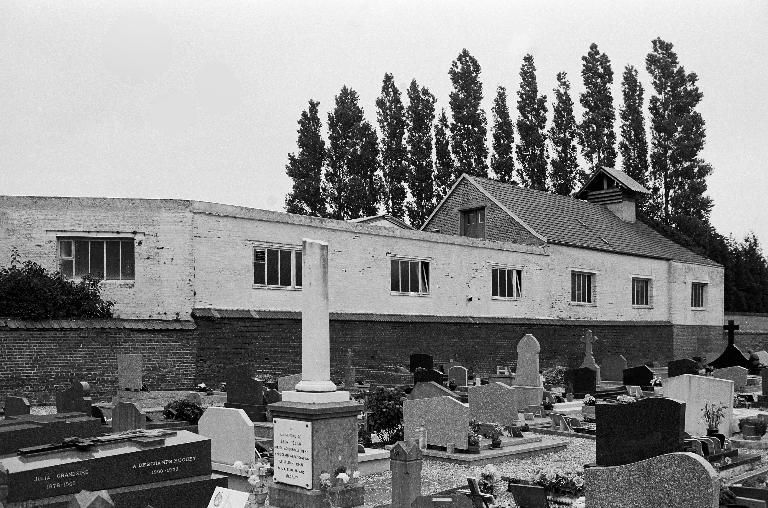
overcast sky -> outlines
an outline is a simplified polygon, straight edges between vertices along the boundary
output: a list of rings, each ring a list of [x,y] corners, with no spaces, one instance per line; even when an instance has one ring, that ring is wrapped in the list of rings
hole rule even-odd
[[[768,246],[768,99],[768,2],[635,1],[491,2],[337,1],[307,2],[53,1],[3,0],[0,4],[0,190],[1,194],[173,198],[185,198],[280,210],[291,184],[284,171],[288,153],[296,149],[296,120],[310,97],[320,101],[323,123],[335,95],[344,83],[358,91],[368,119],[375,124],[374,104],[385,72],[392,72],[402,91],[413,78],[430,89],[446,110],[450,85],[447,70],[462,48],[467,47],[481,64],[487,116],[497,85],[507,86],[513,116],[523,54],[534,54],[540,90],[547,95],[550,111],[556,72],[567,71],[576,94],[582,91],[581,58],[593,41],[610,57],[615,75],[614,98],[618,113],[621,73],[627,63],[640,68],[647,99],[652,90],[643,61],[657,35],[673,43],[685,70],[697,72],[704,99],[699,108],[707,124],[707,144],[702,156],[715,167],[708,192],[715,202],[711,220],[720,232],[742,237],[751,230]]]

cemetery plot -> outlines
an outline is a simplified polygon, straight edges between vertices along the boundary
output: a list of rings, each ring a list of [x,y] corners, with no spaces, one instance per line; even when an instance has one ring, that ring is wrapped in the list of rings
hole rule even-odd
[[[68,437],[92,437],[101,435],[103,431],[100,419],[87,416],[81,413],[63,413],[65,414],[41,415],[25,415],[13,417],[8,417],[0,422],[0,456],[16,453],[17,449],[61,441]]]

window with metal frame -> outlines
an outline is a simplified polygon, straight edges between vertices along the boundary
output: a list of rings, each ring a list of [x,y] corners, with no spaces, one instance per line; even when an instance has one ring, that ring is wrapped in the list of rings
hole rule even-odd
[[[429,261],[424,260],[406,259],[391,259],[391,292],[403,294],[412,294],[425,295],[430,293],[429,280],[429,273],[430,265]]]
[[[65,278],[72,279],[79,278],[89,274],[104,280],[135,280],[135,251],[133,238],[83,237],[58,237],[58,252],[59,270]]]
[[[522,278],[522,270],[516,268],[496,267],[492,267],[492,297],[500,299],[516,299],[522,297],[522,290],[521,286]]]
[[[276,288],[286,288],[299,289],[302,285],[302,252],[300,248],[296,247],[268,246],[255,246],[253,250],[253,263],[254,275],[253,282],[254,286]]]
[[[595,302],[594,293],[595,290],[594,277],[593,273],[578,271],[571,271],[571,302],[576,303],[592,304]]]
[[[697,282],[693,282],[691,288],[691,308],[705,308],[705,295],[707,283]]]
[[[651,297],[650,293],[651,287],[651,280],[647,278],[633,277],[632,280],[632,306],[650,306],[651,302]]]

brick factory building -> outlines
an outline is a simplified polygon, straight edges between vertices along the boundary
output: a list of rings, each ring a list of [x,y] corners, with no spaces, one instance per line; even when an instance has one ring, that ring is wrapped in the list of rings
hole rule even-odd
[[[70,374],[56,359],[67,358],[74,372],[92,372],[98,393],[99,380],[116,375],[114,352],[141,351],[149,358],[146,377],[151,389],[183,383],[220,381],[224,367],[235,362],[250,361],[265,374],[291,373],[299,370],[302,237],[328,242],[333,369],[339,374],[347,348],[352,348],[358,373],[375,375],[407,365],[410,352],[429,352],[442,360],[454,359],[481,373],[495,372],[495,366],[515,364],[517,341],[527,332],[540,340],[543,365],[566,364],[579,356],[579,337],[589,328],[601,339],[594,348],[597,359],[609,353],[621,353],[632,363],[720,353],[723,342],[723,267],[672,242],[635,219],[635,198],[647,191],[619,170],[599,170],[574,199],[463,175],[420,231],[398,227],[397,220],[381,216],[359,221],[340,221],[196,201],[107,198],[0,197],[0,264],[7,264],[15,248],[21,257],[76,278],[88,272],[102,276],[102,296],[116,302],[111,322],[22,322],[0,319],[0,339],[9,347],[7,370],[0,374],[0,392],[20,391],[36,375],[49,381],[33,388],[42,393]]]

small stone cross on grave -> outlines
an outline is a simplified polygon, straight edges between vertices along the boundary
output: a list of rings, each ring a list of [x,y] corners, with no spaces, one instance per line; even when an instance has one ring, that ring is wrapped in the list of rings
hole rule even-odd
[[[581,368],[588,368],[596,372],[596,382],[598,386],[601,382],[600,373],[600,368],[596,363],[593,353],[593,344],[599,339],[595,336],[594,336],[591,330],[586,330],[586,332],[580,341],[585,344],[585,356]]]
[[[735,324],[734,320],[728,320],[728,325],[723,325],[723,329],[728,332],[728,346],[735,346],[735,336],[734,332],[740,329],[740,326]]]

